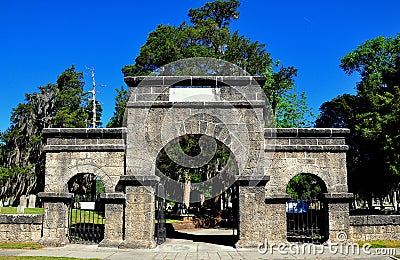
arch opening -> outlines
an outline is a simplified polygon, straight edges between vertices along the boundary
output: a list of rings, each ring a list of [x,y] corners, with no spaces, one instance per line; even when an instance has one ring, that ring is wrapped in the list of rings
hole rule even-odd
[[[323,193],[327,193],[327,189],[325,184],[321,178],[313,174],[301,173],[293,177],[287,184],[286,191],[292,198],[286,203],[287,240],[290,242],[299,242],[319,244],[324,242],[329,238],[328,229],[328,213],[327,206],[323,199]]]
[[[101,202],[100,195],[105,192],[105,185],[101,178],[92,173],[83,173],[73,176],[67,183],[69,192],[74,194],[70,205],[68,217],[68,237],[70,242],[75,243],[100,243],[104,238],[105,212],[104,204]]]
[[[238,206],[238,195],[239,189],[235,182],[238,171],[234,155],[226,145],[210,136],[198,134],[187,134],[169,142],[158,154],[156,162],[156,175],[160,177],[162,188],[156,188],[156,203],[157,215],[156,228],[156,239],[159,244],[163,242],[158,239],[160,227],[159,223],[163,221],[160,215],[164,214],[166,221],[166,235],[171,238],[186,239],[233,246],[237,240]],[[207,228],[212,235],[205,235],[197,234],[187,233],[180,229]]]

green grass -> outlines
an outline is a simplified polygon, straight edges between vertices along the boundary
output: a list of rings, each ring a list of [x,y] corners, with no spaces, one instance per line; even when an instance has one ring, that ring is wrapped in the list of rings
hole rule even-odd
[[[25,208],[24,210],[24,214],[44,214],[44,208]],[[17,214],[17,207],[1,207],[0,210],[0,214]]]
[[[62,257],[58,257],[40,256],[0,256],[0,259],[9,260],[71,260],[82,259],[80,258]],[[88,258],[84,260],[100,260],[97,258]]]
[[[70,219],[71,223],[70,224],[72,225],[83,222],[84,220],[84,223],[103,224],[105,223],[105,218],[100,215],[96,212],[88,210],[73,209],[72,212],[72,218]],[[81,222],[78,221],[81,220]]]
[[[167,218],[166,223],[173,223],[182,222],[184,221],[173,219],[168,219]]]
[[[0,249],[38,249],[43,248],[43,246],[36,243],[30,242],[0,242]]]
[[[400,240],[372,240],[368,241],[362,241],[356,242],[361,246],[362,246],[367,243],[371,244],[371,248],[400,248]]]

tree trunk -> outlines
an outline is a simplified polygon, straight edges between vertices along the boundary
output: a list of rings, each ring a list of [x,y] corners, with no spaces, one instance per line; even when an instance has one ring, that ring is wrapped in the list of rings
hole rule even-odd
[[[191,183],[190,179],[187,179],[185,182],[184,186],[183,203],[186,207],[187,209],[189,208],[190,200]]]

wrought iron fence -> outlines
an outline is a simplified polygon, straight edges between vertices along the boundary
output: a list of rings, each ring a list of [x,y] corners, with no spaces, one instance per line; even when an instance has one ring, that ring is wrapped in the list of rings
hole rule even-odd
[[[290,242],[319,243],[323,243],[328,239],[327,220],[327,211],[325,205],[322,201],[315,199],[309,199],[305,200],[292,200],[286,203],[287,236],[287,240]]]
[[[104,205],[101,201],[99,195],[95,200],[86,197],[82,195],[75,195],[71,201],[69,213],[69,221],[68,225],[69,229],[69,238],[70,242],[75,243],[98,243],[103,240],[104,236],[104,228],[105,220],[104,209]]]
[[[165,198],[165,192],[164,187],[161,183],[156,186],[156,194],[158,195],[156,198],[156,218],[155,237],[156,243],[159,245],[165,242],[166,238],[166,230],[165,209],[165,203],[166,205]]]

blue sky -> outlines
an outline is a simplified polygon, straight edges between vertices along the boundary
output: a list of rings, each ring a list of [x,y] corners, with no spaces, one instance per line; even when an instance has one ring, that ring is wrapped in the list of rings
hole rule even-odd
[[[92,0],[76,1],[30,1],[26,0],[14,1],[1,0],[0,6],[0,87],[2,91],[0,98],[0,131],[4,131],[8,126],[12,108],[24,100],[24,94],[36,91],[38,86],[54,83],[61,72],[74,64],[77,70],[86,72],[86,91],[90,88],[90,78],[86,68],[91,67],[95,69],[97,85],[102,85],[99,89],[98,99],[102,103],[104,111],[102,120],[105,124],[112,115],[114,108],[115,89],[124,85],[121,69],[124,65],[132,64],[141,47],[145,42],[149,32],[155,29],[158,24],[178,25],[187,18],[188,10],[192,7],[201,7],[206,1],[195,0],[145,1],[119,0],[113,1]],[[358,76],[349,77],[339,68],[340,58],[366,40],[381,36],[393,36],[400,31],[400,1],[396,0],[373,1],[369,0],[303,1],[273,1],[249,0],[242,2],[240,9],[240,18],[232,24],[232,28],[241,34],[265,44],[267,50],[275,60],[280,60],[284,66],[294,65],[299,71],[296,83],[298,90],[306,92],[309,104],[316,114],[322,103],[344,93],[353,93]]]

